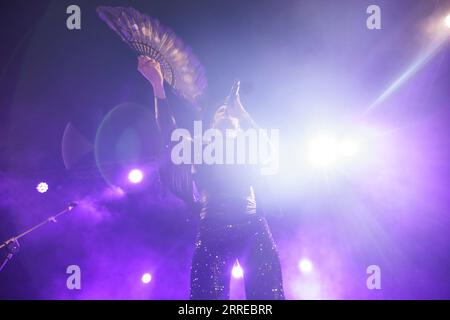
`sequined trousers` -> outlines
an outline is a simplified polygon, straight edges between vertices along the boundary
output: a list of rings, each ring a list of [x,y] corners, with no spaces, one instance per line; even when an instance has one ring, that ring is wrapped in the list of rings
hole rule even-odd
[[[230,219],[224,219],[220,217],[208,217],[201,219],[191,268],[191,288],[190,299],[197,300],[230,299],[230,281],[232,268],[237,258],[244,272],[245,291],[247,299],[258,300],[273,300],[284,299],[284,295],[280,262],[277,249],[265,218],[253,214]]]

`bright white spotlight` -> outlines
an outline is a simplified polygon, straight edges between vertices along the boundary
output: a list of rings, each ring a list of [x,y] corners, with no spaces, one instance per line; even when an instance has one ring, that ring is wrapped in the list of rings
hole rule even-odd
[[[36,187],[36,190],[40,193],[44,193],[48,191],[48,184],[44,182],[40,182]]]
[[[232,272],[232,276],[237,279],[242,278],[244,273],[242,268],[239,264],[237,261],[233,267]]]
[[[450,14],[448,14],[445,19],[445,24],[447,28],[450,28]]]
[[[312,264],[311,260],[307,259],[308,258],[304,258],[300,260],[298,265],[299,269],[302,273],[309,273],[311,272],[313,268],[313,264]]]
[[[128,178],[130,182],[135,184],[140,183],[143,179],[144,176],[142,171],[138,169],[134,169],[130,171],[128,175]]]
[[[328,167],[332,165],[336,161],[337,157],[337,144],[335,139],[329,136],[323,135],[311,140],[308,150],[308,156],[309,160],[313,165],[321,167]]]
[[[149,273],[144,273],[141,278],[142,283],[147,284],[151,282],[152,278],[151,274]]]
[[[358,144],[356,141],[349,139],[347,139],[340,142],[338,148],[339,154],[344,157],[352,157],[356,155],[358,151]]]

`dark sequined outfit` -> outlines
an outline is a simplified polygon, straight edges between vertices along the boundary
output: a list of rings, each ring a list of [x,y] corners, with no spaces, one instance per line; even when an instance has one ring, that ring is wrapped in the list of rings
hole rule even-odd
[[[168,160],[162,170],[162,179],[170,188],[174,194],[200,210],[200,221],[191,270],[191,299],[229,299],[230,280],[232,268],[237,258],[244,271],[245,290],[247,299],[284,299],[280,262],[275,244],[265,219],[258,214],[255,195],[252,186],[256,168],[242,165],[204,165],[196,166],[193,173],[190,165],[174,165]],[[173,115],[168,113],[170,109],[165,100],[156,100],[156,113],[159,127],[163,137],[170,137],[170,133],[176,126]],[[170,140],[165,139],[166,150],[170,150]]]
[[[201,220],[191,269],[191,299],[229,299],[229,287],[232,268],[237,258],[244,271],[245,290],[247,299],[284,299],[280,264],[277,251],[265,219],[256,215],[241,218],[232,222],[216,218],[206,218]]]

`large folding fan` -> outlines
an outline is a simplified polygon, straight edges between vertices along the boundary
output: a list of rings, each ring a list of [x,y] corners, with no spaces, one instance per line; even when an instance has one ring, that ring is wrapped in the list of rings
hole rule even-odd
[[[190,48],[184,45],[182,40],[170,29],[160,24],[158,20],[143,14],[133,8],[115,7],[110,7],[102,6],[97,8],[97,12],[102,20],[106,22],[110,28],[114,30],[121,38],[125,42],[135,51],[140,55],[147,56],[154,59],[159,62],[164,79],[174,90],[176,94],[180,95],[194,105],[198,106],[198,100],[206,88],[207,84],[204,69],[192,52]]]

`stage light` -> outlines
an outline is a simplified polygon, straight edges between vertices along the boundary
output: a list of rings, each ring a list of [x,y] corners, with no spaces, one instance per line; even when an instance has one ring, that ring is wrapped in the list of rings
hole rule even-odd
[[[348,139],[340,142],[338,148],[339,154],[344,157],[352,157],[356,155],[358,151],[358,144],[356,141],[349,139]]]
[[[450,14],[448,14],[445,19],[445,24],[447,28],[450,28]]]
[[[152,278],[151,274],[149,273],[144,273],[141,278],[142,283],[147,284],[151,282]]]
[[[312,263],[309,259],[305,258],[304,258],[300,260],[298,265],[299,269],[302,273],[309,273],[311,272],[313,268],[313,264]]]
[[[143,179],[144,176],[142,171],[138,169],[134,169],[130,171],[128,175],[128,178],[130,182],[135,184],[140,183]]]
[[[329,136],[323,135],[311,140],[309,145],[308,152],[308,156],[310,163],[316,166],[323,167],[328,167],[332,165],[336,161],[337,155],[337,144],[335,139]]]
[[[232,272],[232,276],[236,279],[242,278],[244,273],[242,268],[239,264],[237,261],[233,267]]]
[[[40,182],[36,187],[36,190],[40,193],[44,193],[48,191],[48,184],[44,182]]]

